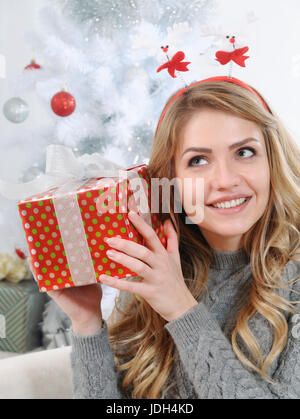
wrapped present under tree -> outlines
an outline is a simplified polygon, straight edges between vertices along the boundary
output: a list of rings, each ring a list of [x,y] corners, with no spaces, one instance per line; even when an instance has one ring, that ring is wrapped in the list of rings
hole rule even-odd
[[[24,353],[34,349],[42,345],[42,334],[40,324],[42,317],[46,296],[40,293],[37,285],[33,279],[29,280],[23,280],[17,283],[13,283],[9,281],[5,280],[0,281],[0,312],[1,322],[0,345],[0,350],[9,352]]]

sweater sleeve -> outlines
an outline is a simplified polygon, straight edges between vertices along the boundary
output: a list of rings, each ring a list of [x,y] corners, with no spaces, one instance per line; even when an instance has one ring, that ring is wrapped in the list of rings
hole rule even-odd
[[[215,320],[208,311],[204,303],[200,302],[186,313],[166,324],[165,327],[172,336],[185,369],[199,399],[300,399],[300,338],[299,327],[295,323],[299,316],[290,315],[288,341],[279,358],[278,366],[272,377],[276,384],[271,384],[263,380],[260,375],[247,369],[240,361],[235,354],[230,343]],[[296,269],[300,274],[300,263]],[[295,310],[300,313],[299,304]]]
[[[115,368],[114,353],[109,340],[107,325],[104,319],[102,327],[97,334],[90,336],[81,336],[71,331],[71,341],[72,347],[71,358],[72,380],[73,398],[78,399],[120,399],[124,398],[119,389],[120,377]]]

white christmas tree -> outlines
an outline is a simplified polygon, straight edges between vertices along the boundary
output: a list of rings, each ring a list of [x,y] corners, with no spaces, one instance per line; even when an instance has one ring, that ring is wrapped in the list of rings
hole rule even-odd
[[[43,33],[31,31],[23,34],[35,56],[40,57],[41,69],[25,70],[15,79],[9,81],[15,96],[21,97],[28,92],[34,92],[39,99],[44,118],[40,124],[22,131],[22,140],[26,142],[26,148],[20,146],[20,135],[14,135],[3,139],[0,146],[14,156],[15,166],[9,162],[5,167],[5,179],[20,182],[30,181],[45,170],[45,151],[48,144],[62,144],[72,148],[76,155],[97,152],[125,167],[147,163],[157,121],[161,110],[168,97],[177,89],[183,87],[182,77],[173,79],[166,73],[157,73],[156,69],[167,59],[160,46],[169,44],[169,55],[181,49],[192,64],[189,72],[184,74],[186,84],[199,77],[199,69],[204,70],[203,55],[214,48],[219,40],[216,34],[204,33],[205,24],[213,12],[214,0],[197,0],[190,2],[188,6],[182,1],[153,1],[150,8],[148,2],[133,0],[126,1],[96,0],[58,0],[56,4],[52,1],[40,11],[40,22],[44,28]],[[16,203],[1,197],[0,230],[0,251],[12,251],[16,246],[26,248],[24,235],[16,208]],[[64,87],[76,100],[75,112],[66,117],[57,116],[50,107],[52,97]],[[199,34],[195,43],[195,33]]]

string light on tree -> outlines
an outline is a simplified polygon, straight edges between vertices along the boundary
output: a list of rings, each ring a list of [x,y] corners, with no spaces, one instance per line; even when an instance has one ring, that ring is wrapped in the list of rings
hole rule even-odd
[[[194,23],[196,16],[204,15],[208,8],[212,8],[212,0],[193,0],[186,2],[175,0],[151,0],[151,2],[147,2],[143,0],[55,0],[62,9],[65,16],[67,15],[82,25],[84,25],[88,28],[90,35],[98,35],[112,38],[122,30],[131,29],[146,21],[153,24],[164,27],[171,26],[175,23],[182,22]]]

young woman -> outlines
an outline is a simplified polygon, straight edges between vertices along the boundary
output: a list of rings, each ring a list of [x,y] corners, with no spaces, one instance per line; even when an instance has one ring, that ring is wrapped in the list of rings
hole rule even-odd
[[[173,96],[165,108],[155,135],[149,166],[152,178],[193,179],[185,196],[181,190],[182,212],[175,212],[172,198],[169,213],[160,213],[167,236],[167,249],[163,247],[151,228],[138,215],[131,219],[146,241],[146,246],[120,239],[108,244],[116,250],[109,257],[132,269],[140,276],[126,281],[104,276],[103,282],[122,291],[108,322],[102,320],[100,307],[101,291],[99,284],[49,293],[72,319],[72,353],[73,389],[75,398],[225,398],[243,399],[268,398],[281,399],[300,398],[300,311],[299,307],[300,243],[300,150],[278,118],[258,92],[227,81],[207,81],[191,85],[184,93]],[[195,197],[198,178],[204,179],[204,217],[199,223],[186,222],[188,215],[194,221],[184,196]]]

